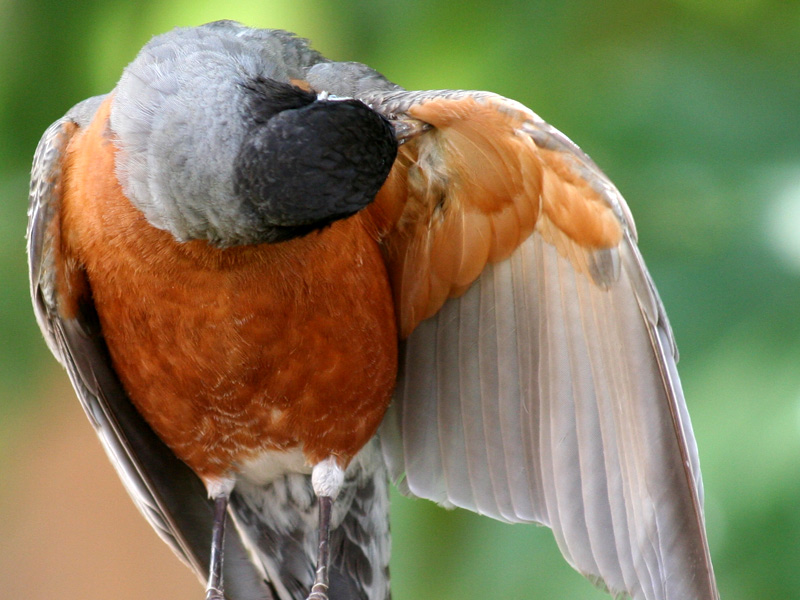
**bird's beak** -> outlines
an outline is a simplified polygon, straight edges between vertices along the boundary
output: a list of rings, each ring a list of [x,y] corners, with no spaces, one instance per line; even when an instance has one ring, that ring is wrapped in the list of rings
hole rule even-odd
[[[398,144],[400,146],[413,139],[432,128],[432,125],[417,119],[409,118],[398,119],[389,120],[393,127]]]

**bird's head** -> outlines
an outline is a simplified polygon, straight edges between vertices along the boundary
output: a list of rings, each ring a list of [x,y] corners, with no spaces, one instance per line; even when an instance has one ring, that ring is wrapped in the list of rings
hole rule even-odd
[[[235,160],[234,187],[245,208],[264,229],[258,236],[265,241],[280,241],[304,234],[356,213],[372,201],[388,175],[396,156],[398,143],[392,128],[386,120],[358,100],[329,98],[269,79],[257,78],[246,83],[249,107],[249,128]]]
[[[202,239],[221,246],[277,242],[301,236],[358,212],[372,201],[391,170],[399,141],[387,120],[357,100],[318,94],[287,82],[305,75],[282,59],[259,33],[226,23],[211,29],[176,30],[152,40],[126,69],[114,93],[110,136],[117,148],[117,174],[127,196],[153,226],[167,230],[178,240]],[[301,40],[293,39],[297,51],[316,56]],[[220,27],[229,28],[231,36],[220,35]]]

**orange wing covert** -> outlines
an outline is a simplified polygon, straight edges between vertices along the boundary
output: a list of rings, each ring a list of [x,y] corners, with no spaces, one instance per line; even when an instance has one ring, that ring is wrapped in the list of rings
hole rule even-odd
[[[407,337],[421,321],[435,314],[449,297],[459,296],[477,279],[486,265],[507,259],[536,228],[563,255],[569,257],[579,271],[588,272],[592,252],[616,247],[622,239],[623,225],[613,209],[589,183],[570,168],[561,152],[539,147],[525,129],[536,117],[529,110],[499,97],[468,96],[435,98],[409,106],[408,115],[433,126],[432,130],[401,147],[397,162],[374,204],[368,208],[381,236],[394,291],[402,338]]]

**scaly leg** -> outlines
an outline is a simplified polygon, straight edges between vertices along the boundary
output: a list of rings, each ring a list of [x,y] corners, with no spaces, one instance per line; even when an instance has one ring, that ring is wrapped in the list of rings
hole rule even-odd
[[[319,544],[315,580],[307,600],[328,600],[328,589],[329,585],[328,572],[330,561],[329,541],[332,506],[344,482],[344,472],[339,465],[335,457],[330,457],[312,467],[312,484],[314,491],[318,498],[319,508]]]
[[[224,536],[229,496],[234,484],[234,480],[224,480],[219,482],[215,481],[211,485],[207,484],[211,496],[214,501],[214,508],[212,532],[212,542],[209,569],[209,576],[206,591],[205,600],[225,600],[223,582],[223,570]]]

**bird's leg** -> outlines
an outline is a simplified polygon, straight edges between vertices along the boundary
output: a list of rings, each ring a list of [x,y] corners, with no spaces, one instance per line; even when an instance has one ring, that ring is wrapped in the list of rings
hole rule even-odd
[[[344,472],[335,457],[329,457],[313,467],[312,474],[312,484],[314,491],[318,498],[319,512],[319,542],[315,580],[307,600],[328,600],[328,589],[329,585],[328,572],[330,561],[329,543],[332,506],[344,482]]]
[[[321,496],[318,498],[319,506],[319,542],[315,580],[310,593],[308,600],[328,600],[328,569],[330,560],[329,547],[331,510],[333,501],[331,497],[327,496]]]
[[[233,487],[233,481],[226,481],[209,486],[209,492],[214,501],[214,508],[212,532],[212,542],[209,569],[209,576],[206,591],[205,600],[225,600],[223,584],[223,559],[224,535],[229,495]]]

